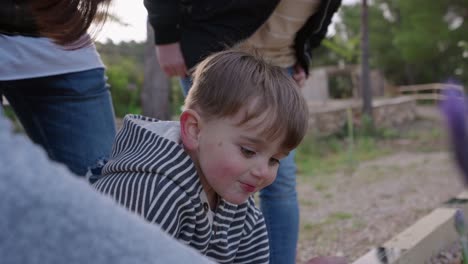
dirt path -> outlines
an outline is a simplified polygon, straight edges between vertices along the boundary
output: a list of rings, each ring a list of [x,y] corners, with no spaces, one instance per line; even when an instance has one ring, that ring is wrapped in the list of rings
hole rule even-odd
[[[443,151],[431,152],[422,152],[402,150],[375,160],[361,163],[354,172],[339,172],[329,175],[318,175],[314,177],[300,176],[298,184],[299,198],[301,206],[301,229],[297,263],[302,263],[314,256],[321,255],[342,255],[353,261],[373,247],[385,242],[409,226],[445,201],[462,191],[463,187],[457,171],[448,153]]]

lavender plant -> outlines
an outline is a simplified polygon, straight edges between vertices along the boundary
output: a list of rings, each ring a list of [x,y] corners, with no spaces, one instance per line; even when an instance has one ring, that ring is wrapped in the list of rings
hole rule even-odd
[[[462,91],[451,86],[454,84],[448,84],[448,88],[444,90],[445,100],[441,103],[441,108],[447,124],[447,128],[449,133],[452,151],[457,164],[459,166],[465,185],[468,185],[468,119],[467,121],[468,113],[467,99]],[[468,264],[468,244],[466,235],[465,222],[464,216],[462,211],[458,209],[455,215],[455,220],[454,222],[455,228],[459,236],[459,241],[462,251],[462,256],[463,264]]]
[[[457,163],[461,170],[465,184],[468,185],[468,121],[467,123],[468,108],[465,96],[461,90],[449,86],[444,92],[445,98],[442,102],[441,106],[443,114],[446,120],[448,130],[451,142],[452,150]]]
[[[463,264],[468,264],[468,243],[465,233],[466,235],[465,226],[465,221],[463,213],[461,210],[457,210],[455,216],[454,220],[455,224],[455,228],[459,236],[459,242],[461,246]]]

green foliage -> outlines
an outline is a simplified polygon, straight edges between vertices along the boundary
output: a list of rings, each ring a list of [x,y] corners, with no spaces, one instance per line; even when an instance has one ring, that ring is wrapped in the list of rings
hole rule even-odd
[[[141,109],[140,94],[142,89],[144,68],[143,64],[144,58],[144,43],[138,43],[131,41],[133,42],[122,42],[117,45],[111,42],[107,42],[106,44],[97,43],[96,45],[101,56],[107,68],[106,73],[110,87],[115,112],[116,116],[121,117],[128,113],[141,114]]]
[[[376,135],[374,125],[371,116],[364,114],[361,118],[361,123],[359,128],[359,132],[362,136],[367,137],[372,137]]]
[[[335,212],[329,215],[330,220],[331,219],[340,220],[344,220],[351,219],[353,215],[351,213],[343,212]]]
[[[109,40],[108,42],[104,43],[96,43],[97,49],[104,62],[108,65],[118,64],[122,58],[132,58],[136,64],[135,65],[139,70],[143,70],[144,65],[143,65],[145,53],[145,43],[138,43],[134,41],[126,42],[120,42],[118,45]]]
[[[316,137],[312,135],[308,135],[297,149],[296,160],[299,169],[299,173],[305,175],[315,175],[323,173],[330,173],[340,169],[348,170],[352,170],[355,165],[354,161],[359,161],[368,160],[387,153],[386,151],[377,147],[376,139],[369,137],[365,137],[358,135],[356,137],[353,144],[353,162],[350,164],[349,147],[351,143],[349,139],[341,137],[340,135],[334,135],[326,137]]]
[[[383,140],[399,138],[401,136],[396,129],[386,128],[374,128],[369,118],[364,116],[359,127],[350,124],[352,118],[349,113],[348,121],[341,131],[332,135],[324,137],[319,137],[309,134],[297,149],[296,161],[301,174],[308,175],[315,175],[325,173],[330,173],[341,169],[348,172],[353,171],[359,162],[372,159],[382,155],[387,154],[390,150],[378,147],[378,142]],[[432,136],[431,141],[436,137],[440,137],[440,134]]]
[[[182,111],[182,107],[184,103],[184,97],[179,79],[180,78],[172,78],[171,81],[170,102],[171,112],[174,117],[174,118],[179,116],[180,115]]]
[[[119,64],[109,65],[107,69],[108,83],[110,84],[112,97],[116,116],[121,117],[128,113],[140,114],[141,110],[140,95],[143,82],[143,76],[142,72],[138,72],[133,61],[130,59],[122,59]]]
[[[322,45],[338,55],[343,58],[346,63],[353,63],[357,62],[360,54],[358,47],[359,47],[360,41],[359,36],[355,36],[348,40],[341,39],[336,37],[332,37],[331,39],[323,39]]]
[[[329,78],[329,89],[330,97],[334,99],[340,99],[351,98],[353,94],[353,89],[352,91],[353,84],[349,75],[339,75],[335,76],[331,76],[331,78]]]
[[[391,82],[399,85],[419,83],[443,82],[452,76],[464,83],[468,83],[468,44],[467,40],[468,32],[467,14],[468,0],[435,1],[415,0],[375,0],[370,2],[369,11],[369,26],[370,60],[371,67],[380,69]],[[339,13],[340,19],[335,25],[335,36],[323,41],[323,48],[314,51],[314,66],[334,64],[352,64],[359,63],[360,55],[359,39],[360,33],[360,4],[341,6]]]
[[[310,177],[320,176],[314,179],[314,183],[320,183],[317,189],[326,189],[322,186],[328,184],[320,182],[321,176],[328,176],[338,171],[351,174],[359,163],[368,160],[374,159],[393,152],[397,150],[402,150],[414,152],[430,152],[446,150],[446,143],[442,128],[438,121],[422,119],[417,119],[410,123],[394,128],[375,128],[372,135],[361,126],[357,127],[345,125],[341,131],[335,134],[328,136],[317,136],[313,134],[308,134],[304,139],[297,149],[296,155],[296,159],[299,175]]]
[[[4,115],[12,121],[13,127],[13,131],[16,133],[23,133],[25,132],[23,127],[17,117],[14,111],[11,106],[5,105],[3,106],[4,114]]]

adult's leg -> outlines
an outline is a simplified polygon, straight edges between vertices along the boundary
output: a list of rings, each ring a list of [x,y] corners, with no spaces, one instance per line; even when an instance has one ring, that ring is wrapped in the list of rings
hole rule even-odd
[[[295,151],[292,151],[288,156],[281,160],[276,180],[271,185],[260,191],[260,201],[261,209],[264,215],[268,232],[270,244],[270,264],[280,263],[283,264],[295,263],[296,255],[296,250],[299,228],[299,210],[296,187],[296,166],[294,161]]]
[[[280,263],[284,264],[295,263],[299,228],[299,207],[296,188],[296,173],[297,169],[294,161],[295,151],[291,151],[288,156],[281,160],[276,179],[272,184],[260,192],[260,201],[261,209],[264,215],[268,232],[270,244],[270,264]],[[289,67],[285,69],[292,76],[294,72],[294,67]]]
[[[184,78],[180,78],[180,82],[184,97],[186,97],[190,88],[192,85],[192,79],[189,77],[182,77]]]
[[[109,89],[103,69],[94,69],[85,71],[31,79],[1,82],[0,88],[14,110],[30,138],[46,150],[50,158],[67,165],[71,171],[80,176],[84,175],[89,167],[95,164],[99,159],[107,157],[110,153],[115,133],[115,127],[114,114]]]

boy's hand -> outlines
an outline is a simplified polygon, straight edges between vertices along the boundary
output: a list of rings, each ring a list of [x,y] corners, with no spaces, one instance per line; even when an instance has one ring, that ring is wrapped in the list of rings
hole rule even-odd
[[[161,45],[156,45],[156,52],[158,60],[160,66],[168,77],[177,76],[183,77],[187,76],[187,70],[185,62],[180,48],[180,44],[178,42],[174,43]]]
[[[306,80],[306,74],[303,68],[298,64],[297,63],[294,67],[294,73],[292,77],[296,82],[301,89],[304,85]]]
[[[324,256],[322,257],[316,257],[305,263],[308,264],[346,264],[348,263],[346,259],[344,257],[328,256]]]

